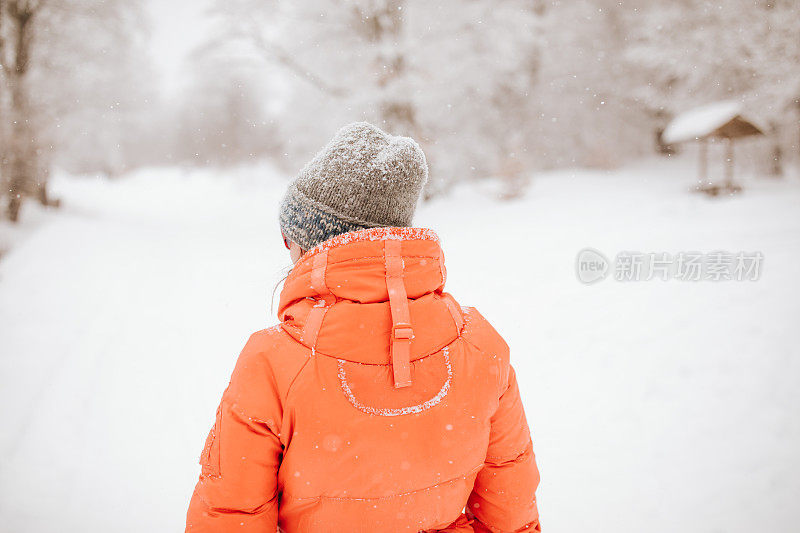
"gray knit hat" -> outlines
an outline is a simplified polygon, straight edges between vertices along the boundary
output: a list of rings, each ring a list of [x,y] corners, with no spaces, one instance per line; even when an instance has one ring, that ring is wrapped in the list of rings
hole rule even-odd
[[[382,226],[410,226],[421,190],[428,178],[428,169],[423,151],[412,138],[393,136],[366,122],[358,122],[346,126],[339,130],[328,144],[301,170],[298,176],[290,185],[281,205],[279,220],[283,233],[306,250],[339,234],[366,228]]]

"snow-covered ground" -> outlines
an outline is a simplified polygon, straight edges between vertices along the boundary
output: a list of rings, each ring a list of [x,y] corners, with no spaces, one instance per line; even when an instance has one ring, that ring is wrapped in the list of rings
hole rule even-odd
[[[800,297],[800,180],[796,175],[780,181],[749,179],[741,197],[713,199],[685,192],[694,175],[693,160],[647,160],[615,172],[559,171],[537,176],[523,199],[502,203],[492,198],[493,185],[463,186],[450,197],[421,207],[416,221],[439,231],[447,256],[449,289],[463,304],[476,305],[509,341],[521,384],[542,476],[540,507],[546,532],[787,532],[795,530],[795,506],[800,497],[800,345],[797,341]],[[65,206],[55,213],[41,213],[31,206],[22,215],[36,220],[33,228],[15,236],[12,249],[0,261],[0,532],[173,532],[182,530],[186,507],[199,470],[197,459],[238,353],[250,333],[276,322],[269,308],[272,290],[290,265],[276,226],[276,210],[285,182],[267,168],[228,176],[167,169],[142,171],[116,182],[60,177],[52,187]],[[589,245],[613,258],[618,252],[759,251],[765,255],[761,279],[754,282],[604,281],[588,286],[578,282],[574,271],[576,252]]]

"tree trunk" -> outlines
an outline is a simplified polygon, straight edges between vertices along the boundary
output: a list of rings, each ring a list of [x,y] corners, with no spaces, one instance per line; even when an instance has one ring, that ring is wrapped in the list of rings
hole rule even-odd
[[[8,131],[9,121],[4,119],[8,116],[7,96],[8,88],[8,76],[7,69],[3,68],[0,71],[0,117],[4,118],[0,121],[0,198],[3,198],[4,193],[9,189],[8,178]],[[7,50],[5,30],[6,22],[7,0],[0,0],[0,62],[4,67],[8,64],[7,57]],[[2,213],[2,207],[0,207],[0,213]]]
[[[27,84],[32,37],[32,24],[36,5],[17,1],[8,2],[7,14],[14,35],[11,67],[7,72],[10,95],[10,108],[11,127],[9,143],[8,216],[12,222],[17,222],[22,202],[27,195],[34,195],[46,199],[46,190],[43,195],[40,191],[46,184],[37,182],[38,166],[38,153]]]
[[[367,16],[362,15],[365,35],[380,51],[375,59],[375,70],[381,73],[376,80],[378,91],[378,106],[382,127],[391,133],[414,136],[418,134],[417,130],[416,109],[408,94],[403,90],[408,67],[407,59],[400,36],[405,29],[404,14],[405,0],[386,0],[374,6],[374,11]]]

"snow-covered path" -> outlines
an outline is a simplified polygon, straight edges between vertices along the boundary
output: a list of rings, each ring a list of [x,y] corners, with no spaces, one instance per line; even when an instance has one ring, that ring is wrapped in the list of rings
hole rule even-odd
[[[538,177],[525,199],[503,204],[488,198],[487,187],[457,190],[452,197],[423,207],[417,221],[439,231],[447,256],[450,291],[463,303],[477,306],[509,341],[533,432],[543,480],[539,500],[547,532],[791,532],[795,502],[800,498],[800,420],[798,416],[800,363],[796,326],[800,313],[800,183],[755,181],[741,198],[712,200],[683,192],[692,172],[679,162],[642,163],[613,173],[559,172]],[[66,205],[0,261],[0,410],[4,428],[0,435],[0,532],[179,532],[198,471],[197,458],[235,359],[249,334],[275,322],[269,311],[270,294],[289,264],[274,221],[283,182],[276,177],[231,179],[200,172],[187,177],[173,171],[151,171],[113,183],[63,179],[56,184]],[[762,279],[756,282],[603,282],[587,287],[574,278],[576,252],[589,245],[613,257],[618,251],[762,251],[765,257]]]

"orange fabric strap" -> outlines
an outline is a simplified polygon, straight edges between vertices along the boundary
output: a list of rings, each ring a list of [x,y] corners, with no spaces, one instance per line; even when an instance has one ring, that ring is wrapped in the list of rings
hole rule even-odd
[[[403,259],[401,253],[401,240],[387,239],[384,242],[384,249],[386,272],[386,281],[392,320],[391,355],[395,388],[409,387],[412,383],[410,369],[410,350],[413,331],[410,321],[410,315],[406,290],[403,279]]]
[[[325,282],[325,273],[327,265],[327,251],[316,254],[313,258],[310,283],[313,290],[317,292],[321,297],[310,311],[307,317],[301,336],[301,341],[310,344],[313,350],[316,344],[318,334],[321,327],[324,316],[332,303],[335,301],[335,297],[331,294]]]

